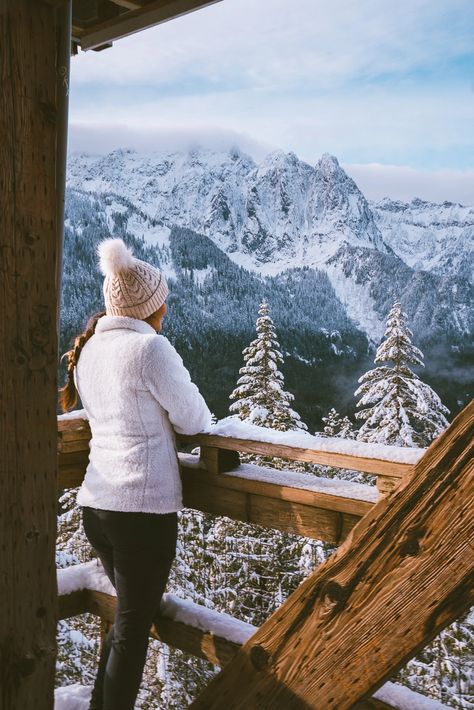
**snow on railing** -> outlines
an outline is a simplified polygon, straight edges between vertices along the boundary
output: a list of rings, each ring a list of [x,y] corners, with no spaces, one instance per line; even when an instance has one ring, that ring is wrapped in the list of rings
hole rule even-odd
[[[317,436],[301,431],[279,431],[242,421],[236,416],[229,416],[212,425],[206,430],[191,438],[213,436],[213,445],[218,447],[218,443],[214,444],[214,440],[218,438],[258,442],[312,452],[319,452],[346,455],[362,459],[374,459],[385,462],[412,465],[416,464],[427,450],[420,448],[401,447],[362,442],[338,437],[329,437]],[[88,420],[86,412],[82,409],[64,414],[58,415],[58,421],[77,419]],[[190,437],[181,437],[185,439]]]

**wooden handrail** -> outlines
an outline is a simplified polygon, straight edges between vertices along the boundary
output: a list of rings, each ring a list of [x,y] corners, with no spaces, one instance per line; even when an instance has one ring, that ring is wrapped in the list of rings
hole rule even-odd
[[[424,452],[415,449],[403,451],[404,456],[411,462],[405,462],[390,458],[393,450],[398,456],[401,450],[397,447],[379,446],[379,450],[383,451],[384,457],[374,457],[372,445],[357,442],[358,455],[344,452],[347,443],[342,439],[327,439],[323,443],[327,445],[323,448],[306,448],[285,443],[276,443],[269,441],[262,441],[212,434],[199,434],[192,436],[179,435],[178,439],[182,444],[199,446],[209,453],[213,449],[222,452],[242,452],[330,466],[368,473],[376,476],[379,493],[384,494],[396,486],[404,475],[411,475],[414,465]],[[83,462],[79,456],[74,457],[70,454],[88,453],[88,442],[91,435],[87,420],[80,418],[58,419],[58,452],[63,455],[63,470],[66,471],[68,463],[72,465]],[[331,444],[342,450],[327,450]],[[285,439],[285,433],[281,433],[281,438]],[[64,458],[67,453],[69,459]]]
[[[373,507],[377,497],[374,487],[353,483],[316,477],[312,475],[290,471],[280,472],[275,483],[275,471],[251,464],[240,465],[238,454],[232,451],[201,446],[201,456],[180,455],[184,505],[198,510],[313,538],[339,545],[359,520]],[[87,420],[66,419],[58,421],[59,437],[58,444],[59,468],[58,489],[80,486],[88,463],[90,432]]]

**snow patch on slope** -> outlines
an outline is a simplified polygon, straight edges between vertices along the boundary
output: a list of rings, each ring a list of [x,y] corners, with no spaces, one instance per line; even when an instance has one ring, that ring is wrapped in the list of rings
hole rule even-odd
[[[370,283],[368,282],[362,285],[358,284],[351,278],[346,277],[340,267],[335,263],[326,264],[325,269],[337,296],[346,309],[348,315],[358,327],[364,331],[374,343],[378,343],[382,337],[385,329],[384,323],[375,310],[375,306],[374,301],[370,294]]]

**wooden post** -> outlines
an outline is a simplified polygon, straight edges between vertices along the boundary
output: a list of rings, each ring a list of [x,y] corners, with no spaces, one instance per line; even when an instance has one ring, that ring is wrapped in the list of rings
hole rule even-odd
[[[238,452],[221,449],[209,446],[200,446],[200,460],[202,467],[211,472],[216,474],[230,471],[239,466],[240,461]]]
[[[0,578],[0,710],[49,710],[53,708],[56,647],[57,590],[55,560],[57,493],[57,330],[56,319],[58,300],[57,263],[61,230],[58,221],[57,188],[58,95],[57,74],[59,40],[58,9],[39,0],[0,0],[0,219]]]
[[[264,710],[307,708],[347,710],[367,698],[447,625],[465,612],[474,601],[474,399],[434,443],[415,467],[413,476],[407,476],[393,492],[379,501],[353,529],[346,541],[328,561],[313,572],[243,646],[226,668],[210,682],[202,694],[191,706],[197,710],[233,710],[258,707]]]

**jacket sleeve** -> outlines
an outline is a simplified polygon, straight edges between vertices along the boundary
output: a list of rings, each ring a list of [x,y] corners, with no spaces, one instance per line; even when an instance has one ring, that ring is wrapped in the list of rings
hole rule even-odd
[[[142,379],[153,395],[167,412],[171,423],[177,433],[192,435],[210,427],[211,423],[211,413],[197,386],[191,380],[190,374],[184,365],[182,359],[168,339],[161,335],[152,336],[146,345],[142,365]]]

